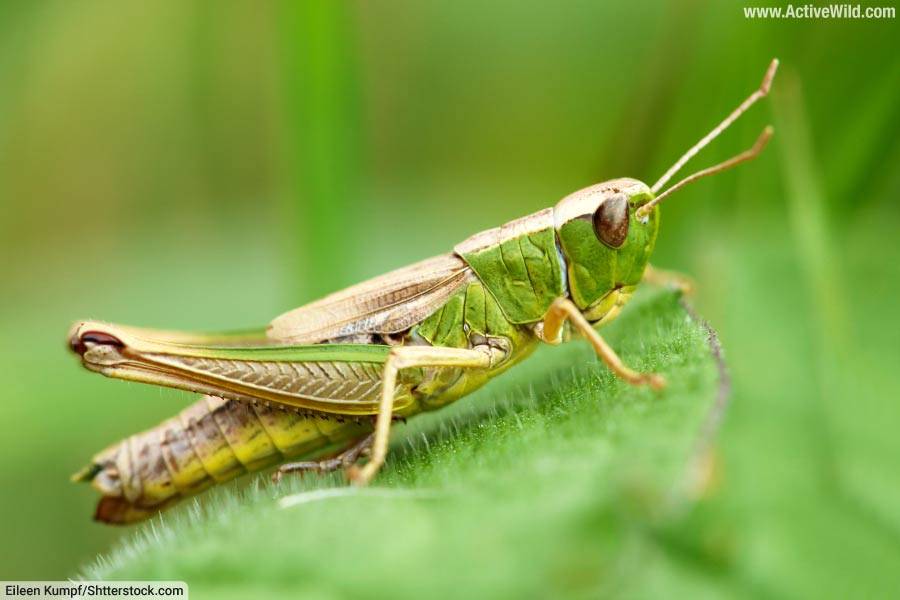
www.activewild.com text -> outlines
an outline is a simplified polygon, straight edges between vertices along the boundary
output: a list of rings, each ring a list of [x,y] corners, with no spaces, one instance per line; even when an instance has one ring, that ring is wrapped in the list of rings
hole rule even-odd
[[[744,17],[752,19],[893,19],[896,15],[896,7],[879,7],[845,4],[815,5],[811,4],[799,5],[790,4],[786,6],[764,6],[743,7]]]

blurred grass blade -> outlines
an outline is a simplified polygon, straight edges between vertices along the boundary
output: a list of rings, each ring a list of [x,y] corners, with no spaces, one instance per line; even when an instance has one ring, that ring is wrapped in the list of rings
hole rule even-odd
[[[291,281],[297,281],[291,301],[322,295],[351,283],[345,257],[357,255],[356,241],[358,237],[353,208],[358,205],[359,180],[360,112],[357,66],[353,57],[354,30],[348,4],[334,2],[286,2],[281,5],[284,82],[284,108],[287,127],[284,138],[282,161],[287,189],[282,200],[282,229]]]
[[[883,512],[881,499],[870,497],[871,491],[857,485],[859,469],[867,471],[873,469],[872,457],[878,454],[866,451],[877,439],[877,432],[862,436],[855,423],[858,419],[860,385],[853,372],[855,358],[860,354],[850,333],[849,313],[844,301],[846,294],[840,284],[846,280],[841,268],[841,256],[836,250],[836,238],[829,231],[826,211],[827,203],[813,151],[800,81],[795,74],[787,72],[773,105],[782,154],[791,226],[803,275],[809,309],[803,316],[810,325],[815,370],[813,374],[819,407],[813,414],[820,418],[810,426],[821,428],[819,465],[823,484],[846,511],[848,518],[895,543],[900,537],[894,515]],[[884,456],[885,466],[889,472],[891,459]],[[807,376],[798,372],[797,377]]]

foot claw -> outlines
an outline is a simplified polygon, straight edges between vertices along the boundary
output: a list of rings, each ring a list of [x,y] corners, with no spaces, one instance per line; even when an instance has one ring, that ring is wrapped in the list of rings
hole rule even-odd
[[[683,275],[676,276],[668,283],[668,287],[676,292],[678,292],[687,297],[692,297],[696,288],[696,285],[693,279]]]
[[[644,383],[648,384],[651,388],[657,391],[664,389],[667,385],[667,381],[663,376],[653,373],[649,373],[644,376]]]
[[[367,463],[365,466],[361,467],[353,465],[346,469],[345,474],[352,485],[360,487],[367,486],[375,475],[376,470],[368,468],[371,463]]]
[[[361,478],[361,468],[356,465],[352,465],[345,469],[345,474],[347,479],[351,484],[359,486],[365,485]]]

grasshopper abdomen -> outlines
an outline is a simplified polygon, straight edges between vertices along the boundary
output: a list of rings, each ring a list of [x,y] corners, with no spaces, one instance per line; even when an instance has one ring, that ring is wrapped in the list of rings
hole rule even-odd
[[[180,499],[197,493],[215,484],[231,480],[245,473],[256,471],[296,456],[308,455],[365,435],[371,430],[371,420],[338,417],[321,413],[301,412],[209,396],[205,396],[175,417],[112,445],[94,457],[91,464],[72,478],[89,482],[104,495],[96,508],[95,519],[104,523],[125,524],[142,520]]]

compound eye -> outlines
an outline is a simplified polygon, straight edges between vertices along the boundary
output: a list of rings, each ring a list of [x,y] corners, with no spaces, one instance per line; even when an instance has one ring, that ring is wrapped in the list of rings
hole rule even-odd
[[[604,200],[593,214],[593,226],[595,233],[600,241],[611,248],[618,249],[625,243],[627,237],[629,224],[629,207],[627,195],[619,193]]]

